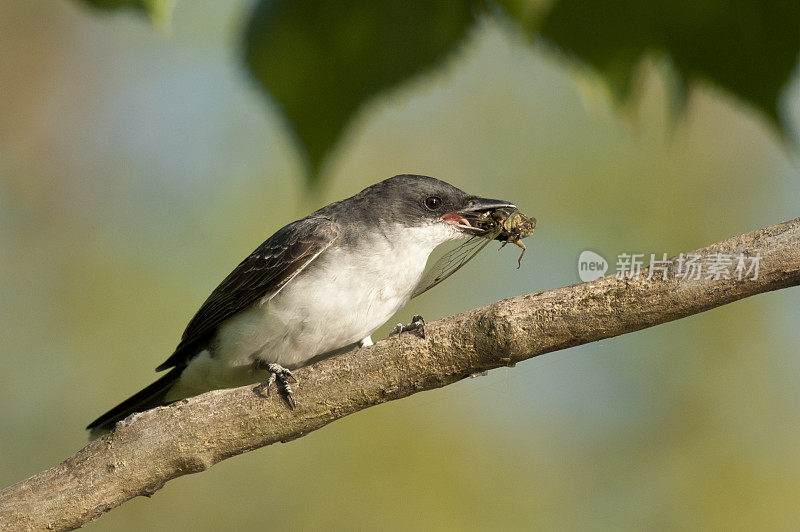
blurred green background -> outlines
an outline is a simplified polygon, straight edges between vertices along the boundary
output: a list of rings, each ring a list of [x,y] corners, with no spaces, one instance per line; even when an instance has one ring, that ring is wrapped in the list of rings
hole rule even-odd
[[[450,280],[406,306],[391,323],[421,312],[429,321],[505,297],[578,282],[576,257],[588,248],[613,261],[618,253],[674,254],[800,215],[797,155],[762,113],[708,84],[690,90],[681,115],[671,112],[675,72],[656,54],[636,64],[637,96],[620,108],[597,78],[542,41],[530,40],[501,17],[481,17],[442,65],[383,93],[359,111],[319,173],[319,185],[309,193],[305,158],[282,116],[245,73],[239,44],[250,2],[179,1],[168,30],[155,31],[144,17],[100,13],[78,2],[0,2],[0,401],[0,485],[5,486],[57,463],[86,444],[85,424],[156,377],[152,369],[169,355],[187,321],[216,283],[273,231],[313,209],[393,174],[410,172],[437,176],[475,194],[512,199],[540,221],[520,270],[516,270],[517,248],[488,249]],[[89,526],[92,530],[349,529],[737,529],[797,530],[800,526],[800,307],[796,288],[757,297],[657,328],[541,357],[508,369],[358,413],[287,445],[273,446],[222,462],[205,473],[176,479],[150,499],[133,499]],[[785,125],[800,126],[800,82],[794,77],[782,96]]]

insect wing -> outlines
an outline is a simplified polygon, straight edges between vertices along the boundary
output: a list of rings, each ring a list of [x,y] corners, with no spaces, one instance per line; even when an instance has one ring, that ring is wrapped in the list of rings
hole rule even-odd
[[[456,248],[448,252],[444,255],[426,272],[418,286],[412,294],[412,298],[417,296],[425,292],[443,281],[462,267],[468,262],[490,242],[499,234],[499,230],[487,235],[481,236],[472,236]]]

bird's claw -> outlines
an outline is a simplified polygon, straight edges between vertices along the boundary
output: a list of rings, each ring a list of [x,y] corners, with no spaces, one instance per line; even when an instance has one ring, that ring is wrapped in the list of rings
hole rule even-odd
[[[425,326],[425,322],[421,315],[414,315],[411,322],[407,325],[400,323],[390,332],[390,336],[393,335],[398,335],[403,332],[416,331],[421,338],[425,339],[426,337],[424,326]]]
[[[297,404],[294,398],[290,384],[290,378],[294,383],[298,383],[298,381],[291,371],[278,364],[270,363],[264,367],[271,373],[267,381],[256,386],[255,391],[268,397],[272,386],[277,381],[279,386],[279,390],[285,398],[287,402],[292,409],[296,408]],[[260,368],[264,368],[262,364]]]

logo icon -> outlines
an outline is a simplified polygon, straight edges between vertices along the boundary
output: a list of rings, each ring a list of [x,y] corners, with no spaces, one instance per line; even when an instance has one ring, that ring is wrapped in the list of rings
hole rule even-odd
[[[578,274],[581,281],[586,282],[592,281],[604,276],[608,270],[608,262],[601,255],[589,250],[584,250],[580,255],[578,259]]]

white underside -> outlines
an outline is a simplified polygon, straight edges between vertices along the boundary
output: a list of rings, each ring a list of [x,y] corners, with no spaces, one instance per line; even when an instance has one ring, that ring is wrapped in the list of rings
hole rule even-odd
[[[238,386],[263,380],[266,374],[253,370],[254,361],[259,360],[293,369],[304,365],[316,357],[354,344],[371,345],[368,337],[406,303],[420,280],[430,253],[441,243],[461,237],[461,233],[442,222],[423,227],[389,231],[400,236],[396,241],[389,241],[382,235],[362,238],[358,252],[345,251],[335,243],[271,299],[259,302],[229,319],[219,327],[213,346],[213,354],[206,349],[193,358],[165,399],[172,401],[214,389]]]

